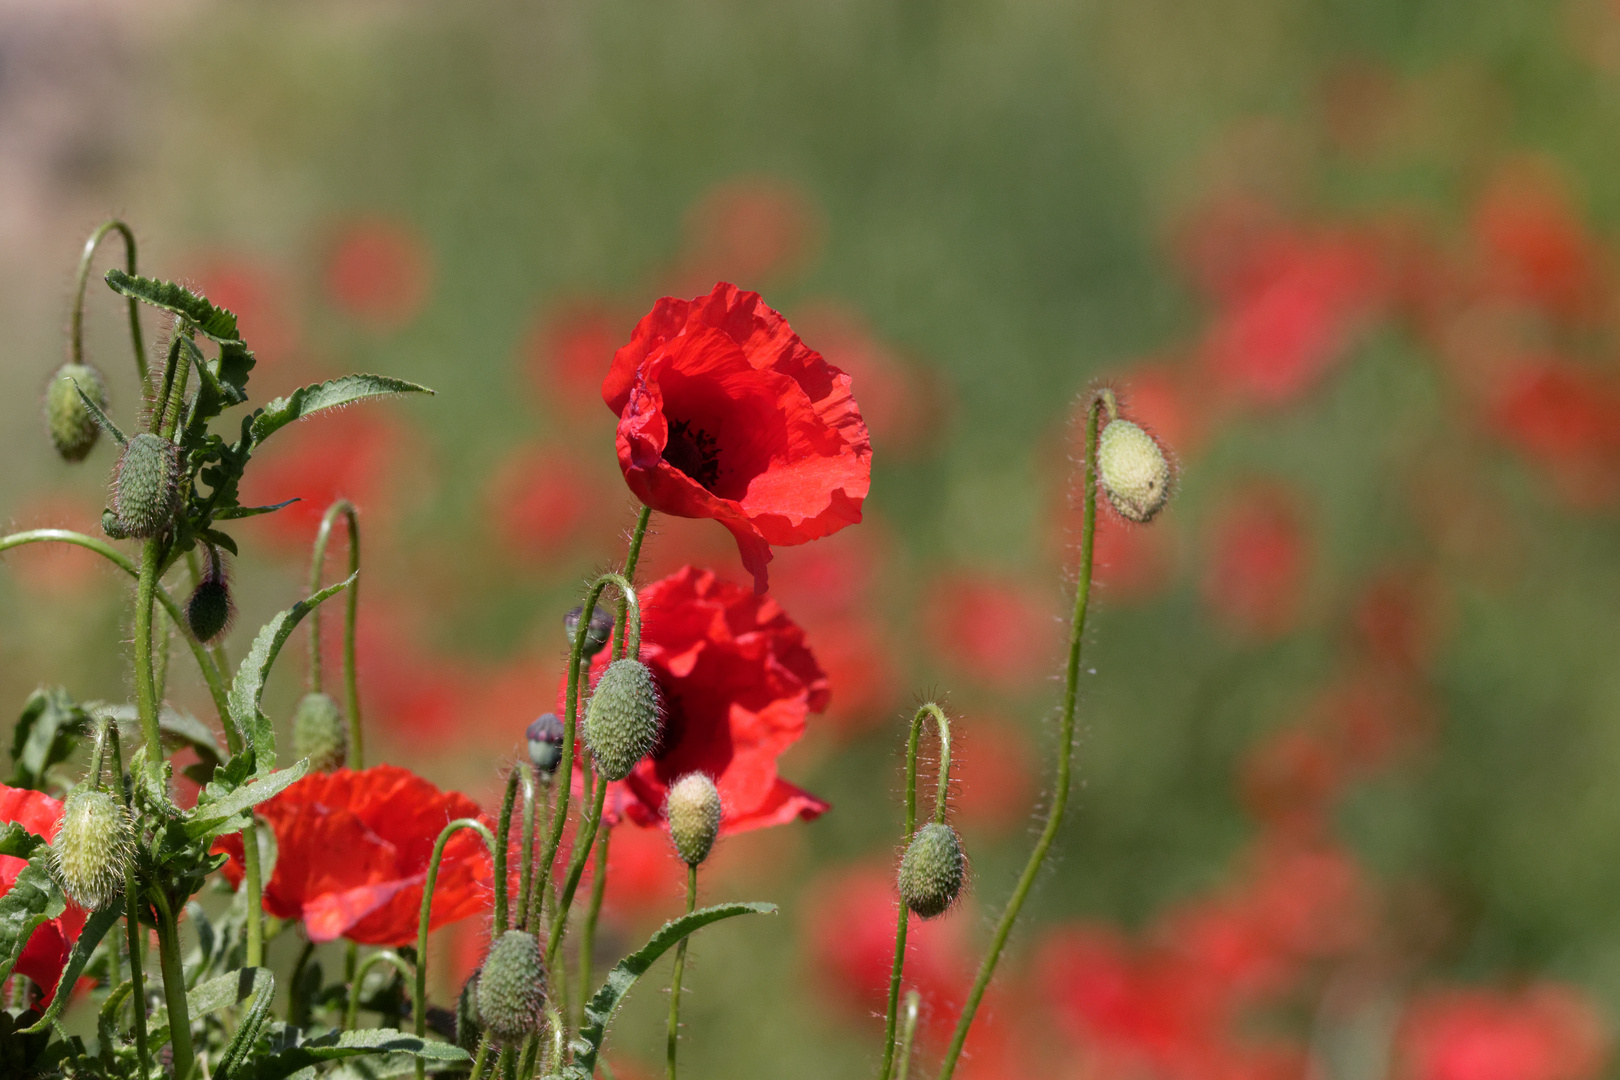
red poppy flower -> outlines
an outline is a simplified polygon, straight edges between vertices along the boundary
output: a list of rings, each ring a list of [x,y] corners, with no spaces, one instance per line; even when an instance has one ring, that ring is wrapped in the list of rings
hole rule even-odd
[[[1397,1075],[1415,1080],[1583,1080],[1604,1074],[1609,1048],[1608,1032],[1594,1005],[1573,988],[1544,982],[1516,994],[1489,990],[1452,990],[1429,994],[1414,1003],[1403,1022],[1398,1047],[1400,1066]]]
[[[644,504],[665,514],[717,519],[731,531],[758,591],[764,592],[771,545],[802,544],[858,522],[870,482],[871,442],[846,375],[801,341],[781,316],[754,294],[721,282],[710,295],[689,301],[666,297],[639,323],[629,344],[619,349],[602,387],[603,399],[618,416],[617,443],[619,463],[629,487]]]
[[[827,678],[805,643],[803,632],[773,600],[716,578],[713,572],[686,567],[642,589],[642,659],[652,669],[663,699],[665,717],[658,747],[622,782],[614,784],[609,803],[642,826],[659,824],[668,786],[685,773],[701,770],[715,780],[723,802],[722,835],[819,816],[829,805],[777,776],[777,758],[803,735],[808,714],[825,710],[829,699]],[[608,649],[593,659],[592,680],[607,668]]]
[[[478,805],[461,793],[445,792],[401,767],[379,765],[359,772],[347,769],[307,776],[260,806],[257,814],[271,825],[279,848],[274,871],[263,892],[264,910],[278,918],[301,918],[310,940],[319,942],[344,937],[361,944],[398,945],[416,940],[424,880],[434,844],[445,823],[460,817],[484,818]],[[476,833],[463,829],[447,842],[436,883],[430,925],[435,928],[481,912],[488,904],[494,874],[486,848]],[[220,838],[213,849],[232,855],[224,871],[234,884],[241,882],[241,833]]]
[[[69,900],[63,915],[39,925],[33,932],[12,969],[27,977],[39,986],[44,995],[41,1007],[49,1003],[55,992],[68,956],[86,921],[86,913]],[[0,821],[17,822],[30,831],[49,840],[54,839],[62,811],[61,802],[41,792],[0,785]],[[10,856],[0,856],[0,895],[7,893],[27,864],[26,860]]]
[[[1518,449],[1545,473],[1557,492],[1569,502],[1582,509],[1610,505],[1620,497],[1620,382],[1607,373],[1556,360],[1525,364],[1504,379],[1502,388],[1491,405],[1489,419],[1498,437]]]
[[[419,314],[427,299],[432,279],[431,259],[424,239],[409,225],[383,218],[357,219],[342,229],[331,255],[326,274],[327,290],[340,309],[382,333],[400,329]]]
[[[939,650],[954,668],[984,683],[1013,690],[1039,678],[1056,658],[1054,648],[1057,642],[1052,607],[1037,593],[1014,580],[1000,578],[975,571],[947,573],[930,586],[924,621]]]

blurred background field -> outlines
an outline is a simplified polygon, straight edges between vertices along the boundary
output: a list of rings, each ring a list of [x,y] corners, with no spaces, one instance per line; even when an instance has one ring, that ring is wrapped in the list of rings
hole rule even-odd
[[[831,676],[832,704],[783,762],[784,775],[834,804],[824,818],[723,840],[706,897],[776,900],[782,916],[694,938],[683,1056],[688,1076],[860,1077],[873,1071],[890,942],[904,716],[920,694],[942,694],[961,727],[955,813],[975,868],[970,900],[918,934],[910,972],[928,1000],[922,1061],[932,1066],[992,919],[1024,859],[1046,784],[1076,516],[1069,502],[1077,395],[1105,379],[1180,458],[1180,492],[1147,530],[1104,513],[1082,709],[1079,796],[959,1076],[1576,1080],[1614,1073],[1609,1041],[1620,1007],[1620,195],[1620,8],[1603,0],[921,2],[163,3],[0,3],[0,520],[96,530],[112,451],[63,466],[44,440],[38,400],[61,359],[78,246],[109,212],[135,225],[144,273],[187,280],[233,310],[257,353],[256,400],[356,368],[424,382],[440,394],[312,419],[267,451],[243,498],[303,503],[237,527],[240,628],[250,630],[299,595],[319,512],[338,494],[360,504],[366,537],[360,665],[370,761],[402,763],[491,805],[526,722],[555,704],[562,620],[587,574],[619,560],[633,515],[598,386],[612,353],[658,296],[703,294],[721,278],[758,291],[855,383],[876,451],[865,524],[777,556],[771,587]],[[81,699],[127,697],[128,588],[84,551],[7,553],[0,580],[0,706],[57,683]],[[624,826],[615,840],[602,959],[610,963],[681,903],[681,871],[660,835]],[[644,577],[694,562],[746,582],[731,539],[715,523],[655,519]],[[87,343],[124,417],[138,400],[118,303],[92,284]],[[608,1043],[619,1077],[653,1076],[665,999],[643,986]],[[442,933],[443,971],[476,962],[477,926]],[[301,689],[289,662],[265,699],[284,718]],[[204,716],[208,696],[186,675],[173,696]]]

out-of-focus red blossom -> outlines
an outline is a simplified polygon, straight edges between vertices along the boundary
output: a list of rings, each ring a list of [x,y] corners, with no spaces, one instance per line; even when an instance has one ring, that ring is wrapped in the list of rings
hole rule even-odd
[[[673,275],[677,291],[697,290],[716,280],[760,280],[789,271],[809,261],[820,238],[819,215],[809,197],[797,187],[777,177],[753,176],[733,179],[715,186],[692,207],[687,219],[688,245]]]
[[[1028,821],[1038,776],[1029,736],[1023,727],[1001,719],[973,716],[954,726],[952,764],[952,802],[959,825],[968,830],[1004,830]]]
[[[258,807],[257,814],[271,826],[277,842],[277,862],[262,895],[265,912],[284,919],[301,919],[310,941],[323,942],[343,937],[362,944],[397,945],[416,940],[425,874],[439,832],[453,819],[467,817],[490,822],[475,802],[458,792],[445,792],[401,767],[380,765],[360,771],[346,769],[309,775]],[[475,831],[461,829],[446,844],[434,892],[429,926],[436,928],[481,912],[489,904],[493,872],[487,851]],[[216,841],[213,849],[231,855],[224,871],[234,886],[241,882],[242,834],[231,834]]]
[[[298,347],[302,334],[302,327],[291,293],[291,287],[283,274],[263,260],[241,255],[218,254],[201,258],[196,277],[197,288],[214,304],[228,309],[236,315],[239,333],[250,345],[259,364],[284,360]]]
[[[1280,635],[1291,629],[1297,621],[1310,559],[1308,542],[1297,497],[1282,487],[1267,485],[1240,492],[1218,516],[1209,548],[1211,553],[1203,583],[1203,595],[1218,619],[1232,630],[1246,636],[1263,638]]]
[[[1398,678],[1389,669],[1373,667],[1355,671],[1325,693],[1314,709],[1320,723],[1338,745],[1343,760],[1363,776],[1386,766],[1417,748],[1434,728],[1433,709],[1410,681]]]
[[[1553,168],[1546,160],[1521,160],[1507,164],[1491,179],[1475,206],[1472,227],[1484,257],[1481,263],[1487,292],[1527,303],[1558,317],[1580,319],[1598,315],[1604,300],[1605,278],[1601,249],[1570,202],[1569,193]]]
[[[1620,495],[1620,378],[1556,360],[1525,366],[1504,380],[1488,412],[1491,427],[1498,437],[1528,457],[1546,476],[1563,498],[1576,508],[1589,509],[1613,504]]]
[[[1431,664],[1441,644],[1447,621],[1444,600],[1434,576],[1416,568],[1398,567],[1382,571],[1367,583],[1356,603],[1353,618],[1358,640],[1373,659],[1398,671],[1411,672],[1424,670]]]
[[[821,619],[807,625],[807,632],[817,643],[816,651],[817,661],[826,672],[829,685],[838,687],[826,713],[826,727],[840,737],[870,730],[887,719],[902,687],[900,668],[891,651],[888,634],[873,620],[861,615],[852,615],[844,619]]]
[[[936,440],[942,431],[943,389],[931,372],[911,365],[879,339],[859,314],[835,302],[828,301],[807,305],[796,317],[797,324],[816,344],[829,363],[850,376],[859,399],[862,415],[880,452],[909,455],[925,448],[925,443]]]
[[[356,630],[356,656],[367,721],[386,729],[391,737],[422,747],[442,746],[448,740],[464,741],[469,735],[481,734],[481,727],[499,724],[468,708],[472,702],[485,700],[484,694],[501,701],[500,693],[511,684],[504,678],[487,684],[466,667],[430,649],[415,632],[419,619],[390,598],[373,596],[361,605]],[[532,717],[532,695],[520,718],[496,734],[502,746],[507,745]],[[334,634],[324,641],[331,650],[338,647],[338,635]],[[328,662],[335,671],[339,656],[334,652]]]
[[[806,644],[804,634],[774,600],[717,578],[713,572],[685,567],[641,590],[642,620],[641,658],[655,675],[664,708],[663,727],[657,747],[624,781],[613,783],[611,799],[633,822],[645,826],[661,824],[667,788],[687,772],[702,771],[714,779],[723,802],[722,835],[819,816],[829,805],[779,777],[776,759],[803,735],[808,714],[825,710],[829,699],[827,678]],[[607,668],[609,649],[592,659],[592,682]],[[566,676],[558,690],[559,715],[565,706]]]
[[[975,680],[1000,687],[1023,687],[1047,671],[1054,658],[1057,639],[1052,602],[1045,602],[1015,581],[1004,580],[978,572],[966,571],[944,575],[929,588],[923,611],[927,634],[948,664]]]
[[[1271,734],[1250,751],[1243,765],[1241,788],[1246,808],[1260,823],[1280,833],[1291,835],[1323,833],[1329,824],[1332,805],[1343,790],[1349,770],[1342,756],[1341,748],[1323,732],[1311,726],[1286,727]]]
[[[1594,1003],[1573,987],[1544,982],[1516,991],[1454,989],[1431,992],[1413,1002],[1403,1020],[1397,1044],[1397,1076],[1403,1080],[1590,1080],[1604,1073],[1610,1050],[1609,1031]]]
[[[336,415],[322,415],[285,432],[254,455],[254,468],[243,482],[243,505],[272,504],[296,497],[300,501],[254,521],[254,525],[284,545],[304,549],[310,543],[328,506],[339,497],[351,499],[366,515],[388,515],[402,468],[423,469],[421,460],[411,460],[410,436],[400,423],[375,410],[353,408]]]
[[[808,913],[807,942],[818,972],[836,992],[838,1000],[859,1015],[883,1015],[894,952],[898,902],[891,866],[867,865],[829,872],[811,886],[810,899],[802,908]],[[905,977],[907,987],[917,989],[923,1000],[922,1022],[930,1031],[947,1031],[955,1024],[954,1008],[967,988],[971,973],[966,930],[970,918],[963,907],[928,922],[912,919],[908,929]]]
[[[601,487],[592,471],[577,455],[563,448],[529,445],[516,448],[497,466],[488,486],[487,505],[499,539],[507,550],[519,558],[540,561],[552,558],[575,542],[602,506]]]
[[[14,964],[13,971],[32,980],[43,992],[42,1009],[53,998],[68,957],[83,928],[88,913],[69,900],[63,913],[35,928]],[[0,785],[0,821],[16,822],[32,833],[54,842],[62,811],[62,803],[42,792]],[[12,856],[0,856],[0,896],[8,893],[27,864],[26,860]]]
[[[1197,369],[1171,362],[1151,362],[1140,365],[1111,381],[1124,415],[1153,433],[1170,454],[1178,458],[1187,458],[1198,452],[1209,435],[1212,419],[1209,400],[1200,384],[1203,375]],[[1085,414],[1090,401],[1082,398],[1073,417],[1073,454],[1079,458],[1085,427]]]
[[[1100,498],[1093,544],[1093,582],[1104,589],[1110,604],[1144,600],[1160,593],[1172,580],[1176,551],[1172,530],[1157,525],[1143,526],[1125,520]],[[1076,559],[1083,524],[1082,511],[1071,507],[1065,523],[1066,562]]]
[[[1295,962],[1345,954],[1368,939],[1374,926],[1373,895],[1356,861],[1345,850],[1326,844],[1305,845],[1287,842],[1262,842],[1254,852],[1244,900],[1280,954]]]
[[[32,595],[61,600],[85,595],[97,581],[98,569],[105,564],[99,555],[73,544],[42,542],[10,549],[0,556],[0,564],[10,565],[10,579],[22,590]],[[93,505],[66,492],[48,492],[32,496],[11,516],[11,529],[18,531],[35,528],[65,528],[95,536],[99,535],[100,515]]]
[[[603,300],[589,298],[565,301],[552,307],[538,320],[521,347],[524,366],[532,382],[544,400],[558,402],[577,418],[596,408],[603,372],[610,368],[615,352],[623,341],[624,328],[635,318]]]
[[[326,289],[339,308],[380,333],[401,329],[419,314],[427,299],[432,279],[432,261],[426,243],[418,231],[409,225],[389,218],[373,217],[352,221],[338,230],[326,270]]]
[[[782,317],[754,294],[722,282],[707,296],[688,301],[665,297],[637,326],[629,344],[618,350],[602,387],[603,400],[618,417],[617,455],[628,486],[647,507],[677,516],[713,518],[731,530],[757,591],[764,592],[771,545],[793,545],[826,536],[861,520],[861,506],[870,485],[871,441],[852,393],[850,378],[805,345]]]

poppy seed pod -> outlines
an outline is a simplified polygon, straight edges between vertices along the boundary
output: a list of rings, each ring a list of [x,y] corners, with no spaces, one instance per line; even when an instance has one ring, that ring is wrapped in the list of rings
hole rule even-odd
[[[93,447],[99,434],[98,424],[78,394],[80,390],[99,407],[105,409],[107,402],[105,385],[98,371],[89,365],[69,362],[57,370],[46,393],[45,410],[48,432],[59,455],[67,462],[81,462]]]
[[[454,1038],[455,1044],[470,1053],[475,1053],[482,1034],[482,1028],[478,1018],[476,999],[478,984],[482,968],[475,970],[465,983],[459,995],[455,1012],[455,1023]]]
[[[586,709],[585,735],[599,773],[608,780],[622,780],[633,770],[637,763],[653,749],[658,737],[660,726],[657,689],[650,669],[638,660],[622,659],[609,665],[597,685]]]
[[[556,771],[561,760],[564,726],[555,713],[545,713],[532,722],[526,730],[526,736],[530,760],[542,779],[549,779]]]
[[[596,655],[606,646],[611,636],[614,620],[612,614],[602,606],[597,606],[593,610],[584,641],[583,656],[587,659]],[[577,605],[565,616],[564,625],[567,642],[571,649],[577,634],[579,621],[583,613],[583,605]]]
[[[1113,419],[1104,428],[1098,442],[1097,464],[1100,481],[1112,505],[1124,517],[1133,522],[1145,523],[1151,520],[1167,502],[1170,493],[1171,471],[1169,462],[1156,440],[1141,427],[1127,420]]]
[[[151,433],[140,433],[129,440],[120,459],[114,487],[114,505],[119,525],[129,537],[146,538],[158,535],[170,525],[179,510],[179,461],[177,449],[173,444]]]
[[[665,807],[671,838],[680,857],[690,866],[698,866],[708,857],[719,831],[722,813],[720,796],[714,781],[705,773],[695,772],[682,776],[669,791]]]
[[[313,770],[330,772],[343,767],[346,762],[348,746],[348,730],[341,709],[331,696],[320,692],[309,692],[298,702],[293,722],[293,736],[295,752],[299,757],[309,757]]]
[[[906,907],[921,918],[930,919],[943,913],[955,902],[965,879],[966,861],[958,836],[950,826],[938,822],[926,824],[916,831],[903,856],[898,881],[900,896]]]
[[[479,1019],[495,1041],[511,1047],[540,1032],[543,1021],[542,1012],[546,998],[546,977],[539,944],[534,935],[519,930],[510,930],[503,933],[491,948],[481,969],[474,994]]]
[[[64,803],[60,827],[51,853],[56,875],[69,898],[88,911],[106,907],[119,895],[124,883],[127,862],[132,852],[134,827],[128,809],[110,793],[81,788],[73,792]]]

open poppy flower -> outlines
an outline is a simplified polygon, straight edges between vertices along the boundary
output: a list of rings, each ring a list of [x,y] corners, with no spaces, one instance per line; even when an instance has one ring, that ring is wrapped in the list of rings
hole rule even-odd
[[[40,925],[33,931],[13,968],[15,972],[26,976],[41,988],[44,995],[41,1008],[50,1004],[69,954],[84,926],[87,913],[69,900],[63,914]],[[53,840],[62,815],[62,803],[42,792],[0,785],[0,821],[20,823],[28,831]],[[11,856],[0,856],[0,896],[8,893],[27,864],[26,860]]]
[[[415,941],[426,873],[436,839],[447,822],[461,817],[484,818],[478,805],[465,795],[441,790],[407,770],[387,764],[359,771],[346,769],[309,775],[259,806],[257,813],[273,828],[279,850],[274,870],[263,891],[263,910],[279,918],[301,919],[311,941],[322,942],[342,937],[361,944],[394,945]],[[454,833],[446,845],[434,891],[430,927],[437,928],[486,909],[494,875],[482,838],[469,829]],[[217,841],[213,850],[232,856],[223,871],[235,886],[242,879],[242,834],[232,834]]]
[[[614,817],[627,816],[644,827],[661,823],[667,788],[686,773],[700,771],[714,779],[722,800],[722,835],[819,816],[829,805],[777,776],[777,758],[804,733],[808,713],[824,711],[829,701],[828,680],[804,641],[804,633],[772,599],[751,594],[746,588],[717,579],[713,572],[686,567],[640,591],[642,621],[641,659],[651,668],[664,703],[664,725],[657,747],[624,780],[611,786],[606,807]],[[592,682],[606,669],[611,649],[593,658]]]
[[[722,282],[707,296],[688,301],[665,297],[637,326],[630,342],[617,351],[602,388],[603,399],[618,416],[617,449],[621,469],[632,492],[648,507],[674,516],[717,519],[731,531],[758,592],[764,592],[771,545],[792,545],[823,537],[861,520],[861,507],[870,485],[871,439],[851,391],[851,379],[800,340],[785,320],[756,294]]]

